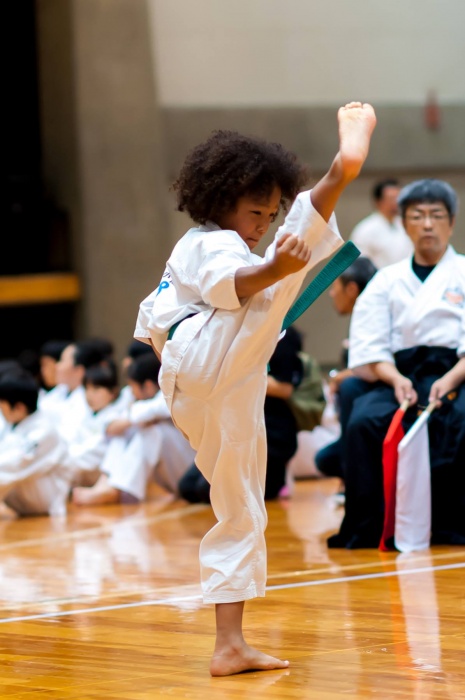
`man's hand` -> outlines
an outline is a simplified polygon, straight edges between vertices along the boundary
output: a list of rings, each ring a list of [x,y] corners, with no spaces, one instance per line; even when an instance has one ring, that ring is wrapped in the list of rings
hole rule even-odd
[[[401,374],[392,362],[383,361],[369,365],[378,379],[388,384],[393,388],[397,401],[401,404],[407,399],[411,406],[417,403],[418,399],[418,395],[413,387],[411,380]]]
[[[440,399],[458,387],[465,381],[465,357],[461,357],[454,367],[431,385],[429,400],[431,402],[436,400],[438,408],[441,404]]]
[[[399,374],[392,384],[397,401],[401,404],[406,400],[408,400],[411,406],[417,403],[418,400],[418,396],[416,392],[410,379]]]
[[[448,378],[446,374],[433,383],[430,390],[429,402],[436,401],[436,406],[439,407],[442,405],[441,399],[455,388],[451,381]]]

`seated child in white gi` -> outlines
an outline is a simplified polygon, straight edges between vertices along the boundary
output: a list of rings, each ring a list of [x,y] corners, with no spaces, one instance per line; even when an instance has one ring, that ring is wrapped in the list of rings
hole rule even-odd
[[[179,481],[193,461],[195,454],[186,439],[173,424],[164,398],[158,387],[159,361],[152,352],[141,356],[132,362],[128,369],[128,383],[135,399],[124,415],[108,424],[106,431],[109,442],[100,468],[102,473],[96,484],[91,488],[74,488],[73,493],[73,501],[79,505],[91,505],[112,503],[142,501],[146,498],[148,484],[153,480],[168,491],[177,494]]]
[[[211,675],[227,675],[251,669],[285,668],[289,663],[262,653],[245,644],[242,632],[244,600],[265,595],[266,563],[264,486],[266,462],[266,439],[263,411],[267,382],[266,367],[278,341],[284,317],[295,298],[309,269],[334,251],[342,243],[331,213],[345,188],[358,174],[366,157],[376,118],[371,106],[353,102],[338,111],[340,148],[328,172],[311,191],[298,194],[307,178],[306,170],[282,146],[220,130],[190,153],[174,186],[178,199],[178,209],[189,213],[195,224],[175,246],[158,289],[142,302],[134,337],[151,342],[162,359],[160,384],[174,420],[197,452],[196,463],[209,483],[212,506],[218,521],[202,541],[200,555],[204,601],[216,604],[217,639],[210,667]],[[284,206],[295,200],[290,211],[263,259],[252,252]]]
[[[118,405],[117,399],[119,394],[118,379],[115,364],[108,359],[105,365],[97,365],[86,370],[83,383],[87,403],[90,409],[89,415],[84,418],[73,440],[69,445],[65,465],[72,471],[73,483],[77,485],[90,486],[96,483],[101,474],[101,467],[110,441],[105,431],[110,423],[119,418],[123,411],[122,407]]]
[[[40,514],[61,515],[66,514],[66,503],[70,486],[69,474],[62,464],[66,451],[66,446],[47,417],[37,410],[38,387],[33,377],[22,369],[4,375],[0,380],[0,408],[3,416],[10,426],[0,441],[0,500],[20,515],[36,515]]]
[[[148,354],[153,354],[152,348],[148,345],[134,339],[128,346],[126,353],[121,362],[121,368],[125,379],[127,379],[127,373],[130,366],[138,357]],[[123,409],[128,409],[135,399],[129,384],[126,384],[121,390],[117,402]]]

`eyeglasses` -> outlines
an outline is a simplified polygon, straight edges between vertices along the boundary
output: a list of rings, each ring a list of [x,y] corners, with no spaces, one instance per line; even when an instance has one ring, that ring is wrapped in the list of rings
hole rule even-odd
[[[445,220],[449,219],[449,214],[442,212],[437,212],[433,213],[417,213],[410,215],[406,215],[406,220],[413,224],[418,224],[422,223],[428,219],[432,222],[436,223],[445,221]]]

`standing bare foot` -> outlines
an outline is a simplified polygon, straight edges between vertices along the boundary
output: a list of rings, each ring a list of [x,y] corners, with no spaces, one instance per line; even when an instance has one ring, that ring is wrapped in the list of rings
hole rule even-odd
[[[227,647],[223,649],[215,649],[210,666],[210,672],[212,676],[225,676],[240,673],[245,671],[283,669],[289,666],[289,661],[284,661],[261,652],[248,645],[244,642],[243,644],[235,647]]]
[[[367,103],[363,104],[359,102],[352,102],[340,108],[338,112],[339,132],[339,153],[342,165],[346,175],[352,178],[356,177],[359,173],[368,153],[371,136],[376,125],[376,116],[373,107]]]

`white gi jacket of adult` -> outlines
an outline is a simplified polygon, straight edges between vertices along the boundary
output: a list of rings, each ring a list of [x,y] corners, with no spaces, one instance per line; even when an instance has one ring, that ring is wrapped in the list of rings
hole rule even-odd
[[[353,369],[367,364],[385,361],[394,363],[394,354],[401,350],[422,346],[457,348],[459,357],[465,353],[465,256],[457,254],[450,245],[443,256],[423,283],[413,271],[411,258],[377,272],[356,302],[350,324],[349,365]]]
[[[404,228],[400,217],[396,217],[391,224],[380,212],[374,212],[358,223],[354,228],[350,237],[353,242],[359,249],[361,254],[369,258],[378,269],[401,261],[413,253],[413,245]]]
[[[44,514],[61,515],[66,513],[66,503],[71,481],[68,470],[61,465],[66,453],[66,446],[47,417],[37,410],[7,432],[0,444],[0,499],[20,514],[25,515]]]
[[[203,539],[200,550],[201,576],[205,603],[237,602],[264,594],[266,581],[266,548],[264,534],[267,519],[263,496],[266,465],[266,436],[263,413],[266,390],[266,368],[280,335],[283,318],[294,300],[309,269],[333,252],[342,243],[334,218],[327,224],[312,206],[309,191],[299,195],[263,258],[253,254],[237,232],[221,229],[213,223],[190,229],[174,248],[159,287],[141,305],[135,333],[137,339],[152,343],[162,355],[160,384],[175,423],[188,438],[197,453],[196,464],[211,485],[211,502],[218,522]],[[305,269],[246,299],[238,299],[235,289],[235,273],[240,268],[258,265],[273,258],[277,241],[285,233],[293,233],[303,238],[312,251],[311,260]],[[169,328],[183,319],[172,339],[167,341]]]

